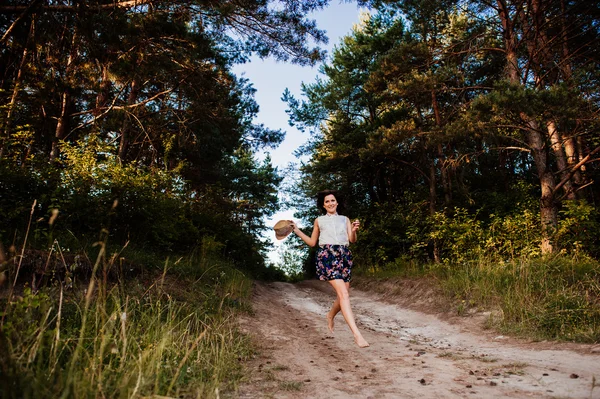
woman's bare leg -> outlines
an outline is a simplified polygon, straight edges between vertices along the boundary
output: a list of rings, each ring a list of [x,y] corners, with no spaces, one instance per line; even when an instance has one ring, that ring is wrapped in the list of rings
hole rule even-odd
[[[346,322],[350,328],[354,336],[354,340],[359,347],[365,347],[369,346],[368,342],[363,337],[356,325],[353,313],[350,304],[349,293],[348,291],[349,285],[339,278],[335,280],[331,280],[328,282],[332,285],[336,292],[340,308]]]
[[[333,334],[334,328],[334,319],[336,315],[340,312],[341,308],[339,299],[337,296],[337,292],[336,294],[336,298],[330,310],[327,314],[328,327],[331,333],[332,332]]]
[[[327,315],[328,326],[329,330],[333,333],[334,329],[334,319],[335,317],[341,310],[340,302],[336,291],[336,298],[330,310]],[[346,287],[349,293],[350,286],[349,282],[345,282]]]

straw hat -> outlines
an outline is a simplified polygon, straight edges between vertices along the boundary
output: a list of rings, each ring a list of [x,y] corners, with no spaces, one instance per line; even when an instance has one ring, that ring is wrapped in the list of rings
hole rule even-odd
[[[276,238],[279,240],[281,240],[288,236],[293,230],[293,228],[291,225],[292,221],[290,220],[280,220],[275,224],[273,228],[275,232]]]

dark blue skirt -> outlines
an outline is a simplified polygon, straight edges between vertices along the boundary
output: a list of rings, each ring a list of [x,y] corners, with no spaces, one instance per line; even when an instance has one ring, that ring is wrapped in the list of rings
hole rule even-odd
[[[319,279],[325,281],[341,279],[345,282],[350,282],[351,278],[351,271],[353,263],[351,251],[349,249],[347,245],[333,245],[327,244],[319,247],[316,256],[316,273]]]

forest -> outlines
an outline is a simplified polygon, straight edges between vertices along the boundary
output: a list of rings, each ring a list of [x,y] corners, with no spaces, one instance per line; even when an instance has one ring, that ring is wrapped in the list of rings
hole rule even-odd
[[[321,69],[324,77],[303,85],[302,99],[285,92],[291,124],[311,132],[312,139],[297,153],[311,157],[300,169],[301,187],[290,194],[297,202],[326,186],[340,190],[353,214],[368,222],[361,236],[361,260],[377,267],[402,257],[429,262],[457,262],[484,257],[505,260],[522,256],[540,256],[561,253],[576,253],[596,258],[600,255],[597,236],[598,210],[597,162],[600,145],[598,134],[598,6],[589,2],[545,1],[454,2],[387,1],[370,3],[377,11],[344,39]],[[302,215],[313,215],[306,200]]]
[[[308,65],[322,59],[323,52],[304,43],[321,43],[326,37],[303,15],[323,6],[324,2],[281,2],[282,9],[274,10],[268,2],[162,1],[31,2],[17,1],[0,6],[2,28],[2,116],[0,150],[2,228],[0,234],[6,247],[23,242],[30,211],[34,215],[29,239],[33,247],[50,245],[59,235],[64,248],[86,248],[104,229],[117,246],[129,242],[133,246],[158,253],[187,251],[204,237],[219,236],[229,256],[250,270],[260,271],[265,244],[259,237],[265,218],[277,208],[276,191],[280,178],[268,160],[256,161],[255,152],[278,145],[285,133],[252,122],[259,108],[253,98],[252,83],[233,74],[230,69],[253,54]]]
[[[597,342],[600,338],[600,192],[596,181],[600,176],[600,4],[591,0],[359,0],[368,13],[329,55],[319,47],[329,39],[309,16],[328,6],[329,0],[87,0],[7,0],[0,5],[0,303],[0,380],[6,383],[5,397],[47,397],[130,396],[146,393],[198,397],[234,387],[241,369],[238,360],[249,357],[250,346],[231,322],[232,314],[246,310],[252,279],[290,279],[289,270],[268,264],[267,218],[288,205],[308,227],[316,215],[315,194],[324,189],[337,190],[349,217],[362,220],[358,243],[353,247],[358,274],[376,279],[390,274],[446,280],[449,295],[474,305],[497,305],[496,291],[526,285],[527,297],[514,294],[504,311],[507,320],[551,338]],[[282,142],[286,133],[254,122],[259,109],[251,82],[232,73],[233,67],[254,57],[320,67],[321,76],[303,84],[301,97],[282,92],[291,125],[308,133],[309,140],[294,154],[301,159],[291,174],[273,167],[268,153]],[[312,274],[312,252],[301,252],[305,278]],[[298,251],[298,241],[289,240],[286,262]],[[156,362],[174,364],[158,372]],[[162,322],[178,334],[162,332]],[[193,355],[201,345],[209,355]],[[517,310],[524,301],[532,306]]]

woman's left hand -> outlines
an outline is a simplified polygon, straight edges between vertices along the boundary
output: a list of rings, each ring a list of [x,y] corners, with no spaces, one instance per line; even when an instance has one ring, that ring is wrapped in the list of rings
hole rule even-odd
[[[355,232],[360,228],[360,221],[357,219],[352,222],[352,231]]]

